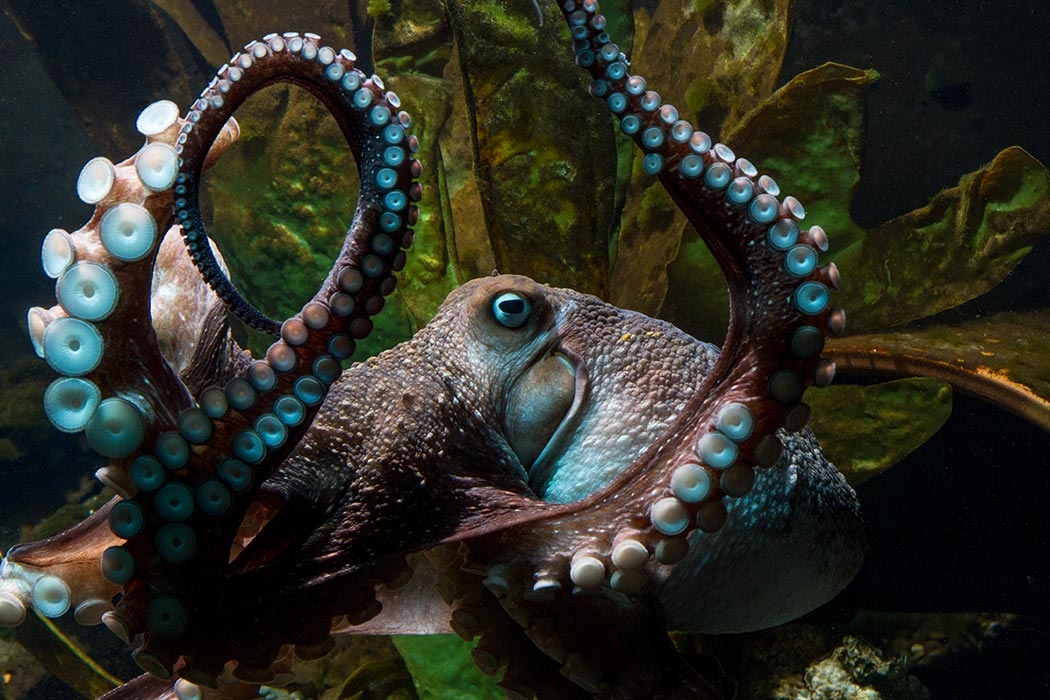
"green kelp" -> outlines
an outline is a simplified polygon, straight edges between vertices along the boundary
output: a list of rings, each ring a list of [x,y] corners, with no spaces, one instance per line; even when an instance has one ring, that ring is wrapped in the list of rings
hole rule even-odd
[[[36,358],[21,357],[0,371],[0,450],[0,464],[12,462],[40,451],[52,435],[54,430],[46,418],[41,403],[41,397],[53,377],[50,369]]]
[[[950,384],[931,378],[919,378],[889,382],[871,386],[834,386],[824,389],[807,391],[805,401],[814,408],[810,424],[821,443],[825,455],[855,486],[891,467],[925,442],[942,427],[949,417],[952,409],[952,390]]]
[[[566,286],[601,295],[607,290],[609,240],[612,218],[612,193],[616,169],[616,151],[605,107],[587,94],[585,76],[575,67],[572,55],[564,49],[564,26],[552,20],[537,28],[534,16],[482,0],[449,1],[449,13],[455,35],[475,158],[474,173],[497,269],[534,276],[557,286]]]
[[[690,0],[665,0],[651,9],[639,8],[634,11],[635,39],[631,54],[632,70],[644,75],[651,86],[677,105],[684,119],[688,119],[715,138],[772,93],[785,51],[794,5],[787,0],[772,2],[701,2]],[[658,316],[668,294],[666,265],[675,258],[682,240],[704,247],[656,178],[644,174],[630,139],[620,137],[621,189],[625,190],[609,295],[612,304]],[[716,301],[725,298],[722,276],[712,264],[713,277],[710,282],[720,294]],[[724,333],[725,323],[719,321],[715,334],[697,336],[714,340]],[[714,319],[725,319],[724,309]],[[692,302],[687,295],[682,303]]]
[[[506,696],[497,686],[497,679],[484,675],[473,662],[470,651],[473,646],[454,635],[433,635],[429,636],[396,636],[393,641],[415,679],[419,700],[501,700]]]
[[[808,219],[821,223],[832,238],[833,250],[840,250],[863,234],[849,216],[850,201],[859,180],[859,168],[863,150],[865,102],[868,89],[877,76],[872,72],[829,63],[797,76],[753,110],[725,137],[737,153],[745,155],[805,204]],[[685,233],[675,259],[663,261],[667,272],[656,268],[652,274],[667,274],[669,289],[658,314],[700,338],[720,340],[728,323],[728,300],[721,272],[699,237],[690,229]],[[845,286],[850,283],[849,269],[842,269]],[[847,304],[836,295],[835,304]]]
[[[1050,310],[1024,308],[1028,301],[1018,300],[1019,309],[978,317],[942,312],[994,290],[1050,229],[1050,178],[1045,167],[1019,147],[1005,149],[986,167],[961,179],[960,184],[937,195],[928,206],[881,225],[841,256],[842,263],[857,268],[857,287],[844,286],[843,294],[857,306],[849,324],[852,335],[830,341],[827,354],[847,371],[880,376],[926,375],[939,378],[1050,431]]]
[[[832,258],[843,272],[843,287],[834,300],[848,311],[847,332],[853,335],[830,342],[829,355],[845,369],[884,376],[932,375],[1001,406],[1050,429],[1050,399],[1043,377],[1050,374],[1050,355],[1027,349],[1042,345],[1048,327],[1045,314],[1028,312],[1024,329],[1008,316],[977,322],[985,332],[981,338],[962,328],[949,333],[915,329],[888,335],[879,331],[956,307],[997,287],[1050,228],[1050,179],[1044,166],[1017,146],[1003,150],[989,165],[960,179],[959,185],[937,194],[927,206],[864,232],[847,213],[857,184],[864,141],[864,98],[875,73],[829,63],[797,77],[750,113],[726,139],[802,199],[811,218],[832,232]],[[722,279],[704,245],[687,233],[674,261],[667,266],[668,292],[658,314],[702,338],[718,338],[725,327],[728,306]],[[870,452],[901,458],[940,426],[916,403],[913,424],[922,427],[902,453],[890,430],[868,430]],[[657,277],[661,274],[659,252],[667,249],[666,241],[650,233],[645,262]],[[1018,351],[999,352],[983,339],[1006,335]],[[837,444],[849,444],[849,424],[835,431]]]
[[[843,271],[843,288],[836,301],[849,310],[849,333],[867,332],[894,327],[956,306],[977,297],[998,285],[1042,236],[1050,232],[1050,178],[1045,167],[1020,147],[1003,149],[986,167],[962,177],[958,185],[936,194],[927,206],[884,223],[868,231],[860,241],[835,248],[842,251],[833,256]]]
[[[848,371],[881,375],[925,375],[939,378],[1016,414],[1050,431],[1050,308],[1026,311],[1010,311],[959,321],[952,325],[930,322],[899,330],[876,334],[852,336],[831,342],[827,353]]]

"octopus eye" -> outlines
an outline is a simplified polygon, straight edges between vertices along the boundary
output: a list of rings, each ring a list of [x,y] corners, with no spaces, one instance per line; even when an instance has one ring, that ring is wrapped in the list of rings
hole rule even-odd
[[[499,296],[494,300],[492,308],[495,319],[504,327],[513,329],[518,328],[525,324],[531,311],[531,304],[525,296],[514,292],[507,292]]]

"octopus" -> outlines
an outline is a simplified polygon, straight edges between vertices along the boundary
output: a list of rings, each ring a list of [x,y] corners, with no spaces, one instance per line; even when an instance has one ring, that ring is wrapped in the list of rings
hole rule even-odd
[[[449,632],[477,642],[472,656],[512,698],[716,698],[718,691],[676,653],[666,630],[743,631],[776,625],[817,607],[845,587],[859,567],[865,545],[856,496],[823,454],[808,427],[804,388],[831,383],[835,366],[821,356],[826,335],[843,330],[845,313],[828,305],[839,271],[817,261],[829,243],[821,227],[800,228],[804,207],[745,159],[695,128],[629,69],[594,0],[561,2],[578,64],[594,78],[591,89],[643,151],[645,172],[657,177],[718,259],[731,294],[731,322],[721,349],[694,339],[669,324],[521,276],[494,273],[455,289],[428,325],[398,347],[344,368],[396,286],[419,214],[421,164],[410,117],[379,77],[358,71],[353,52],[327,47],[316,34],[272,34],[250,43],[223,67],[183,118],[173,102],[154,102],[137,119],[146,144],[123,163],[97,157],[83,166],[76,191],[95,213],[79,231],[51,230],[42,243],[43,270],[56,280],[57,306],[30,309],[27,321],[35,350],[59,375],[43,395],[47,415],[58,430],[80,433],[109,463],[95,474],[118,495],[80,524],[47,540],[12,547],[0,568],[0,624],[18,625],[28,610],[105,626],[128,645],[145,674],[110,693],[107,698],[233,697],[286,678],[292,658],[318,658],[332,649],[332,635]],[[279,323],[252,306],[231,283],[221,255],[207,235],[199,204],[200,177],[238,137],[233,111],[253,93],[275,82],[293,82],[315,95],[335,118],[358,163],[361,186],[354,219],[329,275],[299,313]],[[277,338],[257,359],[232,339],[230,315]]]

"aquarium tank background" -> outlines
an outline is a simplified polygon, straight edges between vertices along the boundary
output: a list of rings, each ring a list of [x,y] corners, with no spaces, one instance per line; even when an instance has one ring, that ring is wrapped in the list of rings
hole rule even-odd
[[[812,399],[814,428],[828,456],[858,488],[870,547],[860,574],[838,598],[794,624],[743,636],[673,635],[676,647],[741,697],[799,697],[840,683],[843,698],[863,687],[882,698],[1043,698],[1050,689],[1050,517],[1046,512],[1050,341],[1050,191],[1044,166],[1050,159],[1050,58],[1044,48],[1050,8],[1026,2],[663,1],[604,4],[613,34],[648,81],[699,126],[775,175],[828,231],[846,285],[835,299],[850,315],[850,334],[830,347],[841,368],[834,388]],[[465,281],[497,269],[584,291],[670,321],[704,341],[721,342],[726,325],[725,284],[697,239],[607,115],[595,108],[570,54],[558,8],[541,1],[314,3],[130,0],[107,3],[6,1],[0,23],[0,106],[1,229],[5,235],[0,376],[0,549],[57,533],[109,499],[92,473],[105,463],[80,437],[53,430],[40,406],[53,374],[28,343],[26,309],[53,303],[54,283],[38,268],[40,240],[53,227],[75,230],[91,215],[73,189],[82,164],[100,153],[118,162],[140,146],[135,116],[154,100],[171,98],[185,110],[231,52],[271,31],[313,31],[364,56],[405,102],[424,146],[420,232],[399,286],[355,360],[399,343],[427,322],[445,295]],[[242,136],[207,179],[205,206],[233,277],[249,298],[279,319],[295,312],[323,278],[352,214],[357,188],[352,159],[332,121],[303,91],[272,87],[237,112]],[[498,698],[503,692],[472,664],[469,644],[455,637],[344,637],[333,655],[301,667],[288,689],[262,691],[275,698]],[[93,698],[140,672],[108,630],[30,616],[22,627],[0,630],[0,692],[6,698]],[[267,344],[260,335],[241,326],[237,337],[257,350]],[[891,359],[864,370],[871,348]],[[893,374],[927,376],[882,386]]]

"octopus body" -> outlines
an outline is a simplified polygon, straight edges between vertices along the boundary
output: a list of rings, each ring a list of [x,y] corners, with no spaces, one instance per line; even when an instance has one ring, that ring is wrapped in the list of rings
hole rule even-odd
[[[665,630],[737,631],[777,624],[822,604],[851,580],[864,549],[856,498],[808,432],[804,388],[831,382],[835,367],[820,356],[826,334],[842,330],[845,315],[828,304],[839,277],[834,265],[817,266],[828,239],[818,225],[802,230],[803,207],[751,164],[684,120],[636,75],[609,36],[595,1],[561,3],[579,65],[594,77],[591,88],[645,153],[643,167],[662,183],[717,257],[731,292],[731,324],[721,351],[668,325],[587,296],[508,274],[467,282],[449,296],[433,320],[410,341],[343,371],[405,264],[422,195],[411,120],[379,78],[358,72],[352,52],[332,49],[312,34],[272,34],[249,44],[221,70],[184,118],[170,102],[155,103],[138,118],[147,144],[126,162],[92,159],[80,173],[78,195],[97,207],[91,220],[73,235],[56,229],[43,241],[44,270],[57,280],[58,305],[28,314],[33,346],[60,375],[45,393],[45,408],[56,428],[84,435],[111,462],[97,473],[119,495],[79,525],[51,539],[11,548],[0,569],[0,624],[18,624],[29,606],[54,617],[71,609],[85,625],[101,622],[130,645],[146,675],[114,691],[115,699],[235,693],[234,684],[278,682],[292,654],[309,659],[328,652],[332,633],[453,632],[478,641],[473,657],[512,697],[718,697],[710,685],[675,654]],[[232,113],[249,95],[279,80],[303,86],[329,107],[357,160],[362,185],[353,222],[328,277],[299,313],[279,324],[250,305],[231,284],[217,250],[207,237],[198,202],[201,175],[238,136]],[[231,337],[227,313],[278,337],[262,358],[252,358]]]

